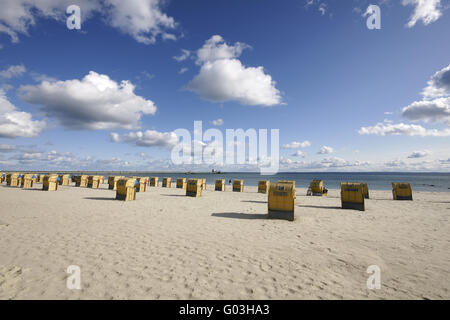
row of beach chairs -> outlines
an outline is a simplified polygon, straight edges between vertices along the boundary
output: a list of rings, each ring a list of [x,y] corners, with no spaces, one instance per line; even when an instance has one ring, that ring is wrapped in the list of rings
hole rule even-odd
[[[63,175],[51,174],[47,175],[12,173],[0,173],[0,183],[6,182],[8,186],[27,188],[32,188],[34,183],[43,182],[42,190],[49,191],[56,191],[59,185],[65,186],[74,183],[76,187],[98,188],[104,181],[104,176],[74,175]],[[294,221],[294,216],[296,201],[296,182],[283,180],[273,183],[267,180],[263,180],[258,182],[258,193],[268,194],[268,208],[269,218],[278,218]],[[108,189],[116,191],[116,199],[125,201],[136,200],[136,192],[146,192],[147,186],[154,187],[159,187],[159,177],[137,177],[109,176],[108,181]],[[365,211],[365,199],[369,198],[368,183],[341,182],[341,208]],[[186,196],[195,197],[200,197],[206,188],[206,178],[196,179],[176,178],[176,188],[186,189]],[[393,200],[412,200],[412,191],[410,183],[392,183]],[[306,195],[317,196],[326,196],[328,191],[324,186],[323,180],[312,180]],[[244,192],[244,179],[235,179],[232,185],[233,192]],[[225,191],[225,179],[217,179],[215,183],[215,191]],[[162,188],[172,188],[172,178],[165,176],[162,180]]]

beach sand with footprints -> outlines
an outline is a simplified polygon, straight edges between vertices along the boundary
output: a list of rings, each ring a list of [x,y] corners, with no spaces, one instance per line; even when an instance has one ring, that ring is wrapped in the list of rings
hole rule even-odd
[[[413,192],[414,201],[392,201],[392,192],[372,190],[364,212],[340,209],[339,190],[330,190],[328,197],[306,197],[306,188],[297,188],[296,218],[294,222],[267,219],[267,195],[257,193],[256,187],[245,187],[243,193],[232,192],[228,184],[226,192],[216,192],[211,184],[200,198],[185,197],[185,189],[149,187],[145,193],[137,193],[137,201],[114,201],[115,191],[107,190],[106,183],[96,190],[71,186],[61,187],[55,192],[43,192],[41,183],[28,190],[8,187],[3,183],[0,187],[0,299],[353,299],[450,299],[450,192]],[[79,266],[81,271],[81,290],[69,290],[66,285],[69,265]],[[368,290],[366,283],[368,278],[367,267],[377,264],[381,271],[381,289]]]

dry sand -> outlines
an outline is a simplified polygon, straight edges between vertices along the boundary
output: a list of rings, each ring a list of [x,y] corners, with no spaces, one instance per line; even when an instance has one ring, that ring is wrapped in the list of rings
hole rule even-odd
[[[393,201],[391,191],[371,191],[371,199],[366,201],[366,212],[340,209],[339,190],[331,190],[328,197],[305,197],[306,189],[297,189],[296,221],[267,220],[267,195],[258,194],[255,187],[246,187],[244,193],[222,192],[214,192],[211,184],[200,199],[187,197],[182,189],[149,188],[146,193],[137,193],[137,201],[125,202],[113,200],[115,192],[106,189],[107,184],[96,190],[67,186],[53,192],[40,191],[41,185],[37,184],[32,190],[6,187],[4,182],[0,187],[0,299],[311,299],[450,299],[450,193],[414,192],[414,201]],[[70,264],[81,267],[81,290],[70,290],[66,288],[67,268]],[[381,269],[381,290],[369,290],[366,286],[368,265],[378,265]]]

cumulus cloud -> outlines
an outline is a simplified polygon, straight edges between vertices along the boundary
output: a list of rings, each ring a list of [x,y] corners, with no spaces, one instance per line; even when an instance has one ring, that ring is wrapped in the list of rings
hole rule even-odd
[[[406,107],[402,108],[402,115],[406,118],[413,121],[418,120],[429,122],[443,122],[450,126],[450,97],[445,98],[440,98],[432,100],[428,100],[416,101]]]
[[[411,121],[419,121],[435,123],[441,122],[450,126],[450,64],[434,74],[427,83],[427,87],[422,90],[423,99],[412,103],[402,109],[402,116]],[[449,136],[449,129],[440,130],[434,129],[427,129],[419,125],[404,124],[404,123],[393,124],[388,121],[384,121],[387,123],[379,123],[374,126],[360,128],[359,134],[394,135],[425,136]]]
[[[448,66],[435,73],[427,83],[428,86],[423,90],[422,94],[427,98],[434,98],[446,96],[450,95],[450,64]]]
[[[201,65],[207,62],[213,62],[217,60],[238,58],[242,54],[243,50],[251,47],[245,43],[237,42],[233,45],[228,45],[220,35],[214,35],[204,43],[204,45],[197,52],[197,58],[196,63]]]
[[[0,138],[32,137],[36,136],[44,129],[46,125],[44,121],[32,120],[32,116],[30,113],[18,111],[16,107],[8,100],[3,90],[0,89]]]
[[[173,18],[168,16],[160,10],[161,0],[134,0],[130,1],[114,0],[105,0],[109,10],[108,20],[110,25],[117,28],[126,34],[130,35],[139,42],[146,44],[151,44],[155,42],[158,35],[162,35],[164,39],[174,39],[175,36],[165,31],[166,30],[174,29],[176,24]]]
[[[403,0],[402,2],[403,6],[412,5],[416,7],[407,24],[407,26],[410,28],[416,25],[417,22],[421,20],[424,25],[429,25],[429,24],[438,20],[442,14],[441,11],[441,7],[440,0]]]
[[[281,103],[281,99],[279,91],[275,88],[275,84],[270,75],[265,75],[262,67],[255,68],[251,67],[245,68],[240,61],[235,59],[229,60],[224,59],[206,63],[202,66],[199,74],[188,84],[187,89],[197,93],[203,98],[215,102],[223,102],[233,100],[237,101],[244,105],[250,105],[273,106]]]
[[[84,78],[71,80],[51,82],[45,81],[35,86],[22,86],[19,90],[22,99],[33,104],[40,105],[48,117],[55,118],[65,127],[71,129],[81,129],[102,130],[116,128],[132,129],[138,127],[142,115],[155,113],[157,109],[153,102],[135,94],[133,84],[128,81],[116,82],[105,75],[91,71]]]
[[[22,64],[18,65],[13,65],[4,70],[0,70],[0,78],[10,79],[12,78],[21,76],[22,74],[26,72],[26,69],[24,65]]]
[[[308,147],[312,144],[307,140],[306,140],[302,142],[294,141],[290,143],[286,144],[283,145],[282,148],[287,149],[295,149]]]
[[[184,67],[180,69],[178,73],[181,74],[182,74],[188,71],[189,69],[185,67]]]
[[[334,149],[332,147],[326,146],[322,146],[318,152],[318,154],[330,154],[334,152]]]
[[[151,44],[155,42],[157,37],[160,36],[164,39],[175,39],[176,36],[168,32],[176,28],[176,23],[173,18],[163,13],[161,8],[162,0],[130,0],[126,1],[116,0],[79,0],[75,3],[82,8],[82,18],[87,19],[94,13],[98,13],[104,16],[106,23],[122,32],[131,36],[137,41],[146,44]],[[19,42],[19,34],[28,35],[29,28],[35,25],[38,18],[41,17],[49,18],[64,22],[66,17],[65,11],[68,6],[74,3],[71,0],[3,0],[0,15],[0,32],[8,34],[13,42]]]
[[[215,35],[206,41],[202,48],[197,51],[197,64],[201,65],[199,74],[186,86],[187,90],[195,92],[205,99],[214,102],[237,101],[244,105],[250,105],[271,106],[281,104],[281,95],[270,75],[264,73],[263,67],[247,67],[243,65],[241,61],[237,59],[241,54],[243,50],[249,47],[248,45],[238,42],[233,45],[228,45],[221,36]]]
[[[402,109],[402,115],[406,118],[413,121],[421,120],[427,122],[443,122],[450,126],[450,64],[434,74],[428,82],[427,85],[422,92],[424,99],[420,101],[416,101]]]
[[[427,156],[431,153],[427,150],[422,150],[424,151],[414,151],[407,157],[413,159],[418,158],[422,158]]]
[[[172,57],[174,58],[172,59],[174,59],[179,62],[183,61],[190,57],[191,53],[190,50],[182,49],[181,49],[182,51],[180,55]]]
[[[419,136],[428,136],[443,137],[450,136],[450,129],[441,130],[433,129],[427,129],[419,125],[400,123],[396,124],[388,123],[377,123],[375,126],[361,127],[358,133],[361,135],[379,135],[383,136],[390,135],[396,135]]]
[[[223,119],[219,118],[220,119],[213,120],[211,123],[215,126],[222,126],[224,123]]]
[[[171,148],[178,143],[178,139],[177,135],[173,132],[160,132],[153,130],[148,130],[144,131],[131,132],[121,135],[117,133],[111,133],[110,137],[112,142],[117,143],[126,143],[133,144],[138,146],[147,147],[164,147]]]
[[[305,157],[305,155],[301,150],[297,150],[293,155],[292,153],[292,156],[297,157]]]

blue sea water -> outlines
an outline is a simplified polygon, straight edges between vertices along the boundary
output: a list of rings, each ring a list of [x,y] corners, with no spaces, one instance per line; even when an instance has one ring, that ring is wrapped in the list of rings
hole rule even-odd
[[[214,184],[216,179],[226,179],[227,184],[230,179],[244,179],[244,185],[253,186],[257,186],[259,180],[269,180],[273,182],[280,180],[295,180],[297,188],[307,188],[311,180],[316,179],[320,179],[324,180],[325,187],[329,189],[340,189],[340,182],[367,182],[371,190],[392,190],[391,182],[410,182],[413,190],[420,191],[427,191],[450,192],[450,173],[384,173],[380,172],[364,173],[335,172],[281,173],[270,176],[263,176],[258,173],[238,172],[217,174],[207,173],[197,173],[187,174],[183,173],[151,172],[104,172],[97,173],[105,176],[112,175],[137,176],[148,176],[169,177],[174,179],[183,177],[190,178],[207,178],[207,184]]]

